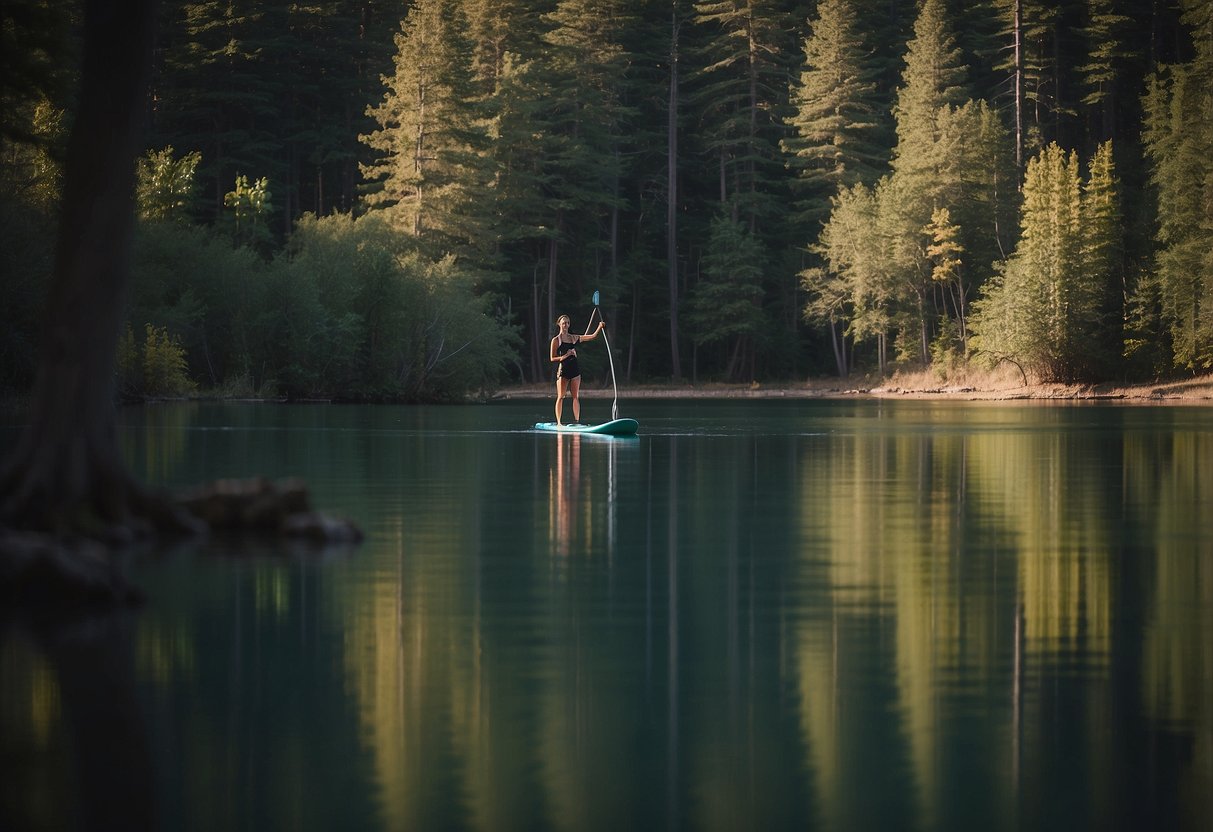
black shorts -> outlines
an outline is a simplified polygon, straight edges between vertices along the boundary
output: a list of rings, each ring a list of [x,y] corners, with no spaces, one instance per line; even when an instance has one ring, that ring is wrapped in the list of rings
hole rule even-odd
[[[556,377],[557,381],[562,379],[567,380],[577,379],[580,375],[580,370],[576,358],[572,358],[562,362],[558,363],[557,368]]]

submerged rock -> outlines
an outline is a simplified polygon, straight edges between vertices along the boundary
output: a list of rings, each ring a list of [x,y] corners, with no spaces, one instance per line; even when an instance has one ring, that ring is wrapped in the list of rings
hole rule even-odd
[[[248,532],[321,542],[359,542],[364,535],[351,521],[325,515],[314,510],[305,484],[296,478],[273,482],[263,477],[239,480],[223,479],[190,490],[177,495],[177,503],[217,532]]]

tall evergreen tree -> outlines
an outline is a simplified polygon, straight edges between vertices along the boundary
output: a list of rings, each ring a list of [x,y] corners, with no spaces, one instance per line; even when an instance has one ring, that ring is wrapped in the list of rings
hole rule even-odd
[[[628,72],[632,59],[623,45],[623,36],[631,21],[628,4],[619,0],[561,0],[547,19],[554,26],[545,36],[549,58],[549,123],[555,143],[546,165],[557,207],[556,227],[559,234],[578,220],[585,220],[576,232],[564,234],[580,243],[582,252],[594,252],[594,259],[574,271],[573,292],[581,296],[580,275],[587,273],[596,278],[608,277],[613,281],[618,262],[618,220],[623,200],[621,180],[624,173],[624,138],[634,112],[628,97]],[[557,251],[553,246],[549,274],[549,318],[555,318]]]
[[[482,158],[486,140],[477,119],[468,58],[469,50],[462,34],[467,26],[451,0],[422,0],[414,5],[401,25],[394,76],[383,78],[386,90],[383,102],[367,111],[380,127],[361,139],[378,153],[376,161],[363,167],[363,176],[377,188],[366,195],[368,205],[386,210],[397,229],[445,249],[470,238],[463,223],[483,172],[477,161]]]
[[[1099,146],[1089,162],[1089,175],[1084,185],[1081,209],[1082,244],[1081,259],[1085,267],[1084,280],[1089,282],[1090,303],[1095,307],[1089,370],[1092,375],[1107,376],[1118,364],[1117,358],[1122,351],[1125,289],[1123,257],[1123,222],[1119,181],[1116,175],[1111,142],[1105,142]]]
[[[728,379],[754,378],[755,351],[749,348],[754,339],[760,337],[766,324],[762,309],[763,252],[761,243],[744,223],[721,211],[713,221],[710,239],[703,261],[705,278],[696,285],[689,304],[689,317],[698,345],[727,344],[730,348],[724,375]]]
[[[1017,185],[1022,180],[1026,137],[1025,91],[1026,87],[1026,33],[1027,23],[1024,10],[1025,0],[992,0],[997,13],[1003,24],[1001,32],[1004,41],[1002,51],[1005,57],[994,66],[995,72],[1002,71],[1008,76],[1003,91],[995,97],[996,102],[1008,96],[1011,100],[1010,112]]]
[[[914,27],[914,38],[909,42],[905,65],[895,107],[897,142],[892,163],[895,171],[912,176],[934,176],[938,162],[935,153],[938,110],[946,106],[958,106],[969,98],[966,82],[966,69],[943,0],[924,0]]]
[[[880,190],[880,215],[892,238],[893,269],[899,276],[898,282],[902,287],[900,357],[928,360],[931,319],[932,269],[925,252],[928,241],[924,235],[935,209],[948,206],[957,196],[959,177],[955,167],[955,147],[967,138],[956,128],[955,110],[967,97],[965,82],[966,69],[942,0],[924,0],[914,27],[914,37],[909,44],[903,77],[895,109],[897,140],[892,159],[893,175],[888,185]]]
[[[805,66],[791,92],[792,111],[787,120],[796,133],[783,139],[783,149],[790,155],[789,164],[796,172],[805,192],[799,204],[801,226],[812,238],[829,213],[830,201],[840,188],[862,182],[870,185],[883,173],[888,161],[888,150],[880,143],[881,119],[875,81],[879,69],[872,61],[873,52],[864,41],[857,11],[851,0],[824,0],[817,8],[817,18],[810,22],[811,34],[804,42]]]
[[[1133,53],[1130,47],[1128,28],[1132,21],[1122,10],[1123,0],[1086,0],[1086,24],[1084,31],[1087,42],[1087,62],[1079,68],[1086,93],[1082,100],[1083,105],[1098,108],[1099,116],[1097,134],[1102,141],[1111,139],[1116,126],[1117,92],[1121,75],[1125,70]]]
[[[1160,300],[1162,321],[1169,333],[1175,366],[1203,370],[1213,369],[1213,6],[1200,0],[1183,0],[1183,21],[1191,31],[1194,54],[1190,62],[1162,67],[1150,78],[1145,100],[1145,144],[1158,201],[1154,287],[1148,284],[1140,288],[1141,293],[1155,292]],[[1136,321],[1137,329],[1149,331],[1148,322]]]
[[[666,179],[666,258],[669,311],[668,315],[670,339],[671,375],[676,382],[682,377],[680,350],[679,317],[680,307],[678,250],[679,160],[680,111],[682,96],[681,65],[682,61],[681,32],[684,22],[684,16],[678,0],[672,0],[669,17],[668,88],[666,115],[667,174]]]
[[[503,113],[498,144],[502,157],[498,164],[504,178],[502,197],[517,201],[502,207],[506,214],[522,218],[525,229],[516,237],[530,263],[519,263],[520,277],[528,283],[533,375],[547,375],[547,345],[558,301],[584,303],[590,294],[582,279],[614,281],[618,258],[619,211],[625,201],[622,185],[625,135],[633,113],[628,91],[628,71],[632,58],[621,42],[630,19],[624,2],[594,3],[583,0],[561,0],[551,12],[540,16],[544,29],[536,59],[520,61],[499,94]]]
[[[467,36],[471,44],[471,63],[472,73],[483,95],[491,95],[499,88],[508,56],[532,56],[538,54],[543,30],[539,17],[550,4],[530,2],[526,0],[460,0],[469,26]]]
[[[164,4],[156,53],[160,56],[153,79],[152,147],[172,145],[186,152],[201,151],[202,218],[212,220],[222,214],[222,197],[236,175],[268,178],[279,197],[277,229],[285,232],[301,213],[353,208],[359,179],[357,162],[370,156],[357,137],[372,126],[364,113],[368,101],[379,91],[379,75],[391,66],[392,33],[399,19],[389,21],[370,0],[196,0],[176,0]]]
[[[556,230],[552,224],[549,191],[552,178],[545,166],[552,138],[545,127],[548,111],[542,74],[536,62],[507,52],[496,92],[493,97],[492,153],[496,174],[492,195],[492,207],[502,219],[500,238],[505,268],[513,279],[508,292],[524,311],[529,377],[536,380],[548,373],[547,343],[552,324],[544,303],[548,278],[544,268]]]
[[[778,143],[788,132],[783,117],[787,106],[789,41],[786,17],[781,4],[769,0],[712,0],[695,4],[696,22],[707,35],[704,69],[698,74],[693,102],[703,123],[704,148],[717,168],[716,212],[724,210],[732,220],[742,223],[757,245],[749,251],[761,259],[762,290],[753,294],[756,304],[764,297],[781,298],[791,293],[794,271],[777,268],[776,253],[787,244],[782,206],[787,198],[787,182]],[[761,330],[779,320],[771,317],[763,327],[754,326],[737,345],[746,356],[728,362],[733,371],[755,366]],[[715,221],[705,229],[705,249],[719,254],[722,243],[741,241]],[[722,273],[703,272],[700,280],[719,280]],[[706,333],[697,333],[693,339],[702,343]],[[788,318],[790,328],[795,326],[794,312]],[[701,297],[714,291],[704,287]]]
[[[1024,160],[1052,141],[1070,144],[1081,138],[1070,131],[1081,95],[1073,90],[1093,83],[1101,90],[1095,93],[1089,85],[1087,92],[1100,98],[1113,90],[1102,78],[1107,62],[1092,53],[1081,78],[1077,77],[1077,63],[1072,57],[1088,51],[1091,38],[1112,34],[1118,24],[1101,14],[1101,23],[1090,31],[1085,41],[1082,36],[1083,21],[1089,19],[1086,7],[1075,0],[1052,2],[1048,0],[992,0],[1001,26],[999,36],[1002,58],[994,68],[1007,79],[997,98],[1011,98],[1009,109],[1020,171]],[[1083,0],[1088,3],[1103,4],[1116,0]]]
[[[1085,209],[1077,155],[1052,144],[1028,163],[1023,191],[1020,240],[1017,249],[977,306],[973,322],[978,347],[989,357],[1011,359],[1046,381],[1073,381],[1091,378],[1099,364],[1107,274],[1094,272],[1084,256],[1089,253],[1110,261],[1111,227],[1114,223],[1114,185],[1106,158],[1097,161],[1098,181],[1087,189],[1090,203]],[[1084,216],[1100,228],[1083,230]]]
[[[719,203],[730,205],[735,217],[743,219],[752,231],[757,231],[759,222],[775,215],[773,182],[781,165],[777,143],[784,133],[781,117],[787,94],[785,34],[788,28],[781,8],[772,0],[712,0],[695,4],[697,23],[710,28],[712,39],[707,47],[708,59],[696,100],[707,126],[707,146],[719,167]]]

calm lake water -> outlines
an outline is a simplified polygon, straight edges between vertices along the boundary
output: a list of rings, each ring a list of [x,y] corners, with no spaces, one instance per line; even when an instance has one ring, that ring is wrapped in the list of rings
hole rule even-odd
[[[122,433],[130,465],[147,480],[175,488],[219,477],[304,477],[321,509],[356,521],[369,535],[357,549],[238,548],[217,539],[138,559],[132,574],[149,598],[138,612],[93,622],[54,646],[23,627],[0,630],[0,806],[18,829],[70,825],[124,755],[82,729],[100,669],[130,717],[131,747],[150,758],[146,808],[169,830],[737,829],[1209,829],[1213,812],[1213,409],[1206,407],[851,401],[638,401],[621,406],[642,425],[638,439],[540,435],[527,427],[550,416],[550,400],[444,408],[180,403],[122,410]],[[606,416],[610,402],[585,400],[586,417]]]

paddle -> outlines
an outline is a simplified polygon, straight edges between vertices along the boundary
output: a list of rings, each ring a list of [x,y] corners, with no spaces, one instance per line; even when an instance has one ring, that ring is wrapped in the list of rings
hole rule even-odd
[[[612,420],[618,420],[618,394],[612,356],[610,348],[609,339],[605,327],[603,333],[604,339],[607,349],[611,372],[614,397],[612,408]],[[598,290],[595,290],[593,294],[592,299],[595,309],[601,319],[605,322],[599,307],[600,295]]]

